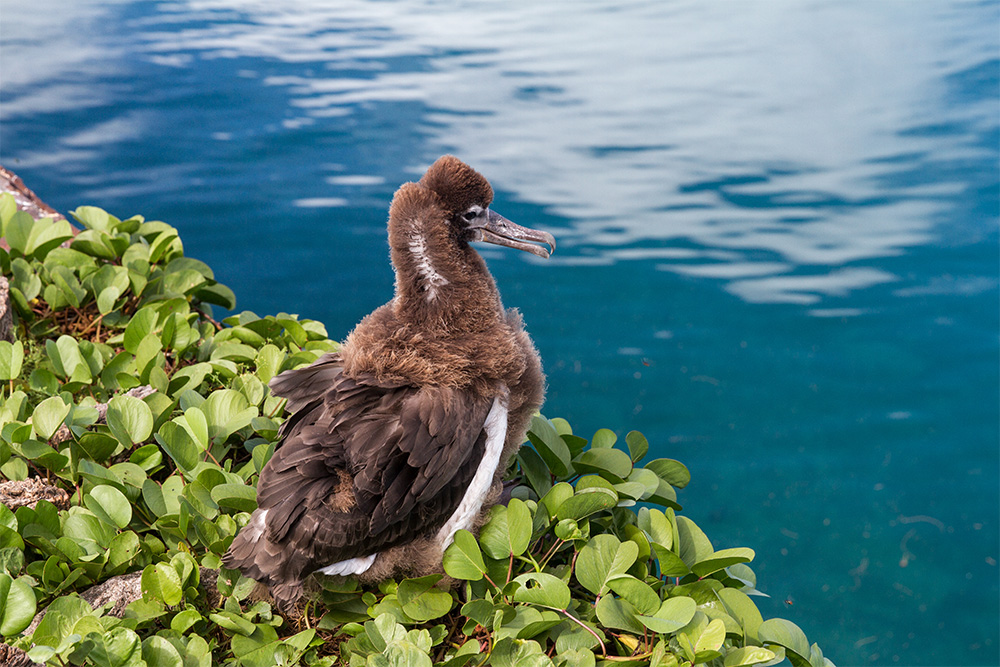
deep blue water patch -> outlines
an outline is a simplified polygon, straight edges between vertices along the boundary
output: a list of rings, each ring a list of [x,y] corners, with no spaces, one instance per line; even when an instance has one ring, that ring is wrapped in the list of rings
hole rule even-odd
[[[766,614],[792,619],[840,665],[983,665],[1000,663],[1000,482],[1000,2],[678,5],[656,2],[579,7],[570,21],[555,9],[520,1],[499,6],[398,3],[87,2],[5,6],[0,29],[0,160],[57,210],[93,203],[123,217],[137,212],[179,227],[188,254],[208,262],[236,292],[240,309],[295,312],[325,321],[332,336],[342,338],[359,318],[392,296],[384,225],[391,194],[443,152],[454,152],[482,170],[496,187],[495,208],[515,221],[554,232],[560,245],[550,262],[483,247],[507,305],[520,308],[545,361],[549,384],[546,414],[566,417],[585,436],[602,427],[645,432],[657,456],[677,457],[691,467],[693,482],[679,498],[720,547],[752,546]]]

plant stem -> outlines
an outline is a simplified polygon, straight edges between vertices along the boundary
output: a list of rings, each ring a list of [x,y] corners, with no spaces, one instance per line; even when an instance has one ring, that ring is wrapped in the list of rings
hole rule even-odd
[[[592,629],[580,620],[575,617],[566,610],[544,605],[537,605],[563,614],[569,619],[569,620],[577,624],[593,636],[598,642],[601,648],[603,658],[610,659],[607,653],[606,647],[598,634]]]

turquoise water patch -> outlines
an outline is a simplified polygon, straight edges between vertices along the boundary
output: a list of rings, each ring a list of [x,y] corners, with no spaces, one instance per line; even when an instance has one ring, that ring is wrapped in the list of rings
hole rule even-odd
[[[1000,6],[996,2],[590,3],[579,6],[411,2],[59,2],[5,3],[0,28],[0,161],[63,212],[85,203],[178,226],[189,254],[207,262],[236,292],[240,308],[321,319],[336,338],[392,294],[384,226],[392,192],[447,151],[483,170],[497,190],[495,209],[518,223],[552,231],[560,245],[550,261],[484,246],[507,305],[520,308],[545,362],[549,384],[546,411],[588,434],[601,427],[644,431],[656,455],[684,460],[694,479],[679,499],[721,547],[752,546],[766,613],[792,619],[838,664],[979,665],[998,663],[1000,352],[998,225],[1000,218]]]

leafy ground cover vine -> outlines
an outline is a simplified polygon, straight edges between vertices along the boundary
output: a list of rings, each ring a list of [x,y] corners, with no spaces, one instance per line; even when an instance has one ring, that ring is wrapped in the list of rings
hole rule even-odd
[[[13,341],[0,341],[0,474],[6,481],[41,480],[69,502],[44,500],[12,510],[0,503],[0,631],[9,649],[23,649],[35,663],[111,667],[271,667],[275,665],[574,667],[602,665],[723,666],[790,664],[815,667],[833,665],[796,625],[784,619],[763,619],[754,601],[756,584],[750,548],[716,549],[701,529],[682,513],[675,493],[691,479],[685,465],[667,458],[648,460],[649,443],[635,430],[621,441],[604,428],[587,441],[564,420],[534,417],[528,439],[509,471],[510,501],[493,507],[479,537],[461,530],[444,555],[443,574],[361,588],[355,580],[321,576],[300,618],[285,619],[253,595],[255,583],[219,566],[221,556],[256,505],[256,477],[273,452],[284,404],[266,388],[271,377],[337,348],[322,324],[283,313],[261,317],[246,311],[216,322],[210,304],[233,311],[236,299],[204,263],[186,256],[175,228],[136,216],[121,221],[94,206],[72,212],[84,231],[75,234],[68,221],[33,220],[7,195],[0,197],[0,267],[8,281],[14,319]],[[135,584],[138,595],[93,606],[80,595],[116,579]]]

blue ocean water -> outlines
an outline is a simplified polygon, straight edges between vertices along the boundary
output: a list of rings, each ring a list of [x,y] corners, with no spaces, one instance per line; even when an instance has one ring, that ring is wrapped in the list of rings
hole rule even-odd
[[[694,481],[679,498],[718,547],[752,546],[766,615],[790,618],[839,665],[994,665],[1000,663],[1000,425],[1000,2],[745,2],[438,3],[429,1],[95,0],[0,0],[0,159],[51,205],[65,212],[83,203],[166,221],[180,229],[188,254],[208,262],[238,295],[239,307],[265,314],[283,310],[322,320],[336,338],[392,294],[383,223],[393,190],[449,151],[486,173],[497,193],[494,208],[515,221],[555,233],[560,247],[549,262],[491,246],[483,248],[507,304],[521,309],[545,362],[549,383],[546,414],[567,417],[579,432],[642,430],[658,455],[679,458],[690,467]]]

